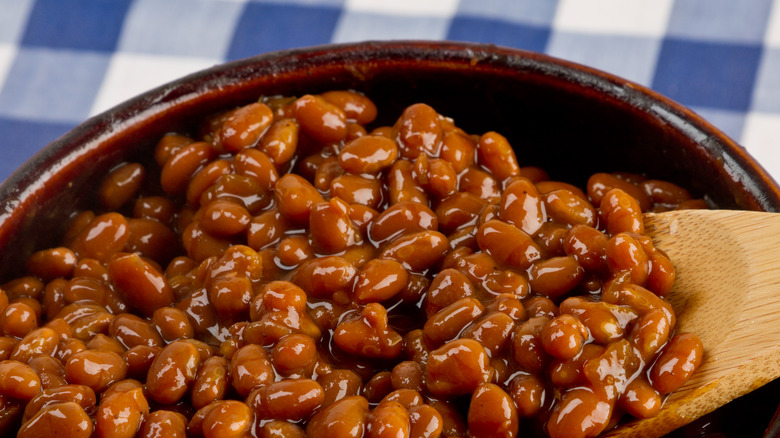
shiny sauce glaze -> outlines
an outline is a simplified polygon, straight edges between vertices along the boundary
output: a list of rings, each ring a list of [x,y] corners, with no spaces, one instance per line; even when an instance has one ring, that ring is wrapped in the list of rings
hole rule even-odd
[[[615,426],[622,418],[655,416],[667,395],[683,385],[702,360],[702,344],[694,334],[675,332],[675,313],[665,298],[675,280],[672,262],[644,233],[642,212],[707,207],[681,187],[635,174],[595,173],[583,188],[549,178],[543,169],[521,165],[509,141],[497,132],[469,134],[425,103],[408,106],[391,126],[372,126],[378,109],[366,96],[348,90],[296,97],[266,97],[201,121],[196,132],[169,133],[159,140],[147,165],[127,161],[113,168],[96,189],[94,208],[76,213],[57,247],[36,251],[26,263],[28,275],[2,284],[0,303],[0,431],[20,436],[103,437],[512,437],[516,436],[591,437]]]

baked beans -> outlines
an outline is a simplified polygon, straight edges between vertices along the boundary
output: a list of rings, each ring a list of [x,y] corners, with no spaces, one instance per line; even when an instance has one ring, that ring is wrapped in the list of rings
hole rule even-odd
[[[702,206],[686,189],[667,182],[624,173],[595,173],[583,187],[551,179],[543,169],[522,164],[509,139],[494,131],[471,135],[424,102],[407,107],[392,125],[376,125],[379,110],[369,98],[355,91],[338,90],[298,97],[266,97],[208,118],[191,132],[170,133],[158,141],[147,164],[120,162],[96,186],[95,206],[75,215],[57,245],[35,251],[27,261],[25,274],[0,286],[0,433],[20,436],[213,437],[515,437],[535,432],[555,437],[593,437],[628,417],[646,418],[657,414],[666,395],[684,385],[704,358],[704,347],[694,334],[676,332],[674,311],[665,299],[676,279],[673,264],[644,233],[642,212]]]

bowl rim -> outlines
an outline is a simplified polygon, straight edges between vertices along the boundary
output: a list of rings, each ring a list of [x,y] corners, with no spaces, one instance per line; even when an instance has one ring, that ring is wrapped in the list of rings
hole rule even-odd
[[[89,118],[39,150],[0,184],[0,229],[7,227],[7,222],[14,222],[14,213],[35,198],[49,183],[48,178],[106,140],[149,118],[159,117],[172,109],[194,103],[209,94],[229,92],[232,87],[247,86],[261,71],[265,75],[282,75],[312,63],[344,66],[348,63],[365,63],[374,60],[407,61],[411,59],[460,68],[468,67],[518,70],[551,77],[573,86],[587,89],[633,107],[683,133],[711,156],[717,155],[730,173],[744,175],[740,180],[751,193],[757,206],[766,210],[780,209],[780,185],[742,146],[689,108],[645,86],[595,68],[541,53],[489,44],[450,41],[395,40],[329,44],[275,51],[223,63],[192,73],[149,90]],[[729,153],[718,154],[718,147]],[[0,247],[5,242],[0,234]]]

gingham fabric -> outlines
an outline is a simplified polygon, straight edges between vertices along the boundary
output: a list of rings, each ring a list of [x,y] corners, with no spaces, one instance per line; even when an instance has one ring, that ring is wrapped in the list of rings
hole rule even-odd
[[[0,181],[42,147],[78,123],[134,95],[194,71],[227,61],[275,50],[337,42],[397,39],[457,40],[490,43],[536,51],[596,67],[647,86],[693,109],[742,144],[780,181],[780,0],[150,0],[0,0]]]

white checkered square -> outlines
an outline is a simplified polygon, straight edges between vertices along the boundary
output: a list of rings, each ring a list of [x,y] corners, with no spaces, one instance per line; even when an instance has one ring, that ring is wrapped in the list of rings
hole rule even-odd
[[[775,0],[773,4],[767,25],[765,40],[765,44],[774,48],[780,48],[780,1]]]
[[[609,33],[644,36],[662,36],[666,28],[673,0],[591,0],[587,1],[577,0],[561,0],[556,11],[553,27],[559,30],[609,34]]]
[[[186,75],[212,66],[220,62],[220,59],[173,57],[127,54],[118,53],[112,57],[105,76],[91,110],[92,115],[102,112],[126,100],[151,89]]]
[[[19,40],[27,22],[28,17],[34,0],[0,0],[0,43],[15,42]]]
[[[749,153],[758,160],[761,165],[774,177],[776,181],[780,181],[780,114],[766,113],[750,113],[747,117],[744,131],[741,139],[741,143],[746,146]]]
[[[558,31],[551,35],[546,52],[551,55],[590,66],[616,75],[649,87],[652,80],[660,47],[660,39],[644,37],[624,36],[619,38],[609,35],[563,32]]]
[[[119,40],[118,51],[145,54],[225,58],[236,23],[239,18],[244,5],[232,2],[201,0],[136,0],[129,10]]]
[[[458,5],[458,0],[392,0],[388,1],[366,0],[347,0],[343,8],[347,11],[369,12],[393,15],[424,15],[443,16],[448,17],[454,15]]]
[[[2,85],[5,81],[7,74],[10,69],[16,54],[17,50],[15,45],[8,44],[4,44],[0,43],[0,89],[2,89]]]
[[[393,16],[353,11],[344,11],[340,17],[333,33],[332,42],[337,43],[371,40],[425,39],[434,40],[445,38],[448,28],[449,20],[443,17],[425,16],[408,17],[404,16]]]

